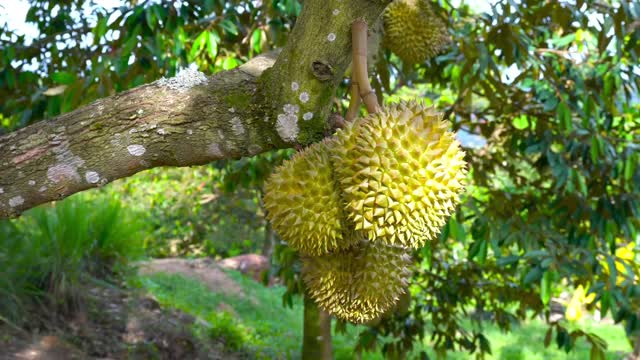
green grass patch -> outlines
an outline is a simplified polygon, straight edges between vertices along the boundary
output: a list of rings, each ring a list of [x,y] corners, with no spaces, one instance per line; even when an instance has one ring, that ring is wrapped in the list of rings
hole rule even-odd
[[[229,348],[248,350],[257,358],[295,359],[299,358],[302,341],[303,317],[303,305],[300,298],[295,298],[291,309],[282,306],[282,295],[285,289],[277,286],[269,288],[262,286],[234,271],[227,271],[230,277],[239,284],[243,292],[243,297],[212,292],[200,282],[177,275],[159,274],[137,278],[136,282],[152,294],[165,306],[174,307],[205,320],[211,324],[210,335],[217,338],[224,337]],[[575,350],[568,354],[556,347],[554,341],[548,348],[544,348],[544,338],[547,327],[542,321],[535,319],[516,327],[511,333],[504,333],[495,326],[485,326],[485,334],[491,341],[492,354],[485,359],[508,360],[532,360],[563,359],[576,360],[589,359],[590,345],[583,340],[579,340]],[[608,359],[618,359],[631,350],[621,326],[586,321],[580,324],[582,329],[594,332],[608,342]],[[333,343],[335,359],[354,359],[353,350],[361,327],[349,326],[346,334],[334,334]],[[473,358],[467,352],[450,352],[446,359],[459,360]],[[415,352],[425,349],[432,359],[436,358],[427,339],[424,344]],[[362,359],[384,359],[380,353],[364,353]],[[234,314],[225,314],[222,308],[230,308]]]

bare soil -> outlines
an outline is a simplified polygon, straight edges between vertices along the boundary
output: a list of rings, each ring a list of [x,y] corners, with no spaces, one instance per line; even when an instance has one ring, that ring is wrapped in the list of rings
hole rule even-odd
[[[199,281],[205,285],[212,291],[218,293],[224,293],[229,295],[244,296],[241,287],[236,283],[212,260],[208,258],[198,259],[166,258],[168,259],[157,259],[139,264],[139,273],[143,275],[160,272],[172,274],[179,274]]]

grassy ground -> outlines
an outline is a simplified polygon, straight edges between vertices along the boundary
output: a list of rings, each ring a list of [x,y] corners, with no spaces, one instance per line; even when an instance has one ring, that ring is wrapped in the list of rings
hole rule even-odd
[[[549,348],[545,348],[543,343],[547,327],[543,322],[535,320],[522,325],[510,333],[504,333],[494,327],[487,327],[485,334],[491,342],[493,356],[488,356],[487,359],[504,360],[542,360],[557,359],[586,360],[590,358],[590,345],[583,340],[579,340],[575,350],[569,353],[557,349],[553,341]],[[607,359],[622,359],[631,349],[626,339],[624,331],[621,326],[585,322],[587,323],[581,324],[581,328],[595,333],[607,341],[608,345]],[[448,354],[447,359],[456,360],[470,359],[469,354],[456,352]]]
[[[213,326],[213,335],[221,335],[229,337],[228,341],[231,348],[237,344],[245,346],[259,358],[298,358],[302,341],[303,315],[302,299],[296,298],[292,308],[283,308],[281,298],[284,288],[278,287],[267,288],[235,271],[228,271],[229,276],[242,287],[243,294],[239,296],[213,292],[197,281],[180,276],[159,273],[139,278],[138,282],[145,288],[164,306],[174,307],[205,320]],[[336,358],[343,359],[350,359],[358,331],[354,326],[345,334],[335,334],[333,341]],[[224,315],[225,311],[232,316]]]
[[[163,305],[177,308],[207,321],[212,327],[209,331],[215,336],[223,335],[227,338],[229,346],[241,348],[254,353],[256,358],[298,359],[302,338],[302,302],[298,299],[292,308],[283,308],[281,301],[281,296],[284,289],[280,287],[266,288],[234,271],[228,271],[229,276],[243,288],[243,295],[227,295],[213,292],[195,280],[188,279],[178,275],[156,274],[139,278],[135,281],[152,294]],[[485,333],[491,342],[493,353],[488,359],[504,360],[589,359],[590,346],[585,342],[579,342],[575,351],[569,354],[557,349],[553,344],[548,348],[544,348],[543,341],[547,327],[543,322],[533,320],[509,333],[503,333],[495,327],[485,327]],[[631,349],[625,338],[623,329],[619,326],[586,322],[582,327],[596,333],[609,343],[608,359],[620,359]],[[353,359],[352,350],[359,329],[351,326],[346,334],[335,334],[333,343],[336,359]],[[447,355],[447,359],[470,359],[470,354],[454,352]],[[382,359],[381,354],[366,354],[362,359]],[[424,343],[424,347],[434,359],[428,343]]]

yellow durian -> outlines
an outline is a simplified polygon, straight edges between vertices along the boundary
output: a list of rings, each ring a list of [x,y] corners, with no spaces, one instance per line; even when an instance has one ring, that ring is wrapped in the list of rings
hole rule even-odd
[[[348,248],[359,240],[353,234],[353,226],[349,227],[345,223],[346,219],[342,205],[339,191],[335,184],[326,141],[321,141],[296,154],[289,160],[284,162],[270,177],[265,184],[264,204],[267,211],[267,217],[271,222],[274,229],[291,247],[306,255],[318,256],[333,251]]]
[[[421,63],[428,58],[437,55],[450,40],[445,23],[435,15],[431,4],[426,0],[394,0],[387,8],[384,13],[385,44],[387,48],[397,55],[405,62],[411,64]]]
[[[363,231],[367,239],[388,244],[416,248],[424,246],[427,241],[435,238],[459,202],[459,194],[462,190],[466,173],[464,155],[454,135],[436,111],[416,101],[390,105],[377,113],[350,123],[334,137],[330,146],[337,182],[341,188],[347,215],[357,231]]]
[[[306,286],[311,297],[317,304],[321,308],[341,319],[356,323],[363,323],[376,318],[388,310],[397,303],[400,297],[406,290],[410,273],[409,269],[411,258],[406,249],[367,241],[363,241],[350,249],[317,257],[304,257],[302,274]]]

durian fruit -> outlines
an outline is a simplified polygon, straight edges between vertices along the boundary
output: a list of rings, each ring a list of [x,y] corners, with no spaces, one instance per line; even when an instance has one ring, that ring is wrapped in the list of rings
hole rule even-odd
[[[353,225],[349,226],[345,223],[346,219],[339,191],[334,182],[333,170],[330,161],[326,140],[315,144],[296,154],[289,160],[284,162],[270,177],[265,184],[264,204],[267,211],[267,217],[271,222],[274,229],[291,247],[306,255],[317,256],[333,251],[348,248],[360,240],[353,233]]]
[[[355,225],[356,230],[363,231],[369,240],[408,247],[418,248],[436,237],[459,201],[459,194],[462,190],[466,173],[464,155],[454,134],[448,130],[439,113],[415,101],[391,105],[376,113],[350,123],[336,134],[330,147],[337,180],[342,190],[348,217]]]
[[[409,290],[405,289],[403,293],[399,296],[399,300],[389,309],[375,318],[363,324],[367,326],[374,327],[378,325],[385,319],[392,318],[395,314],[403,316],[409,313],[412,297],[412,296]]]
[[[350,249],[340,252],[328,254],[318,257],[303,257],[303,279],[311,297],[321,308],[341,319],[356,323],[363,323],[378,317],[396,304],[400,297],[406,290],[410,273],[409,269],[411,258],[406,249],[400,247],[374,243],[367,241],[363,241],[356,246]]]
[[[386,9],[384,13],[385,46],[408,64],[414,64],[421,63],[428,58],[437,55],[450,40],[445,23],[440,18],[436,16],[428,0],[394,0]]]

